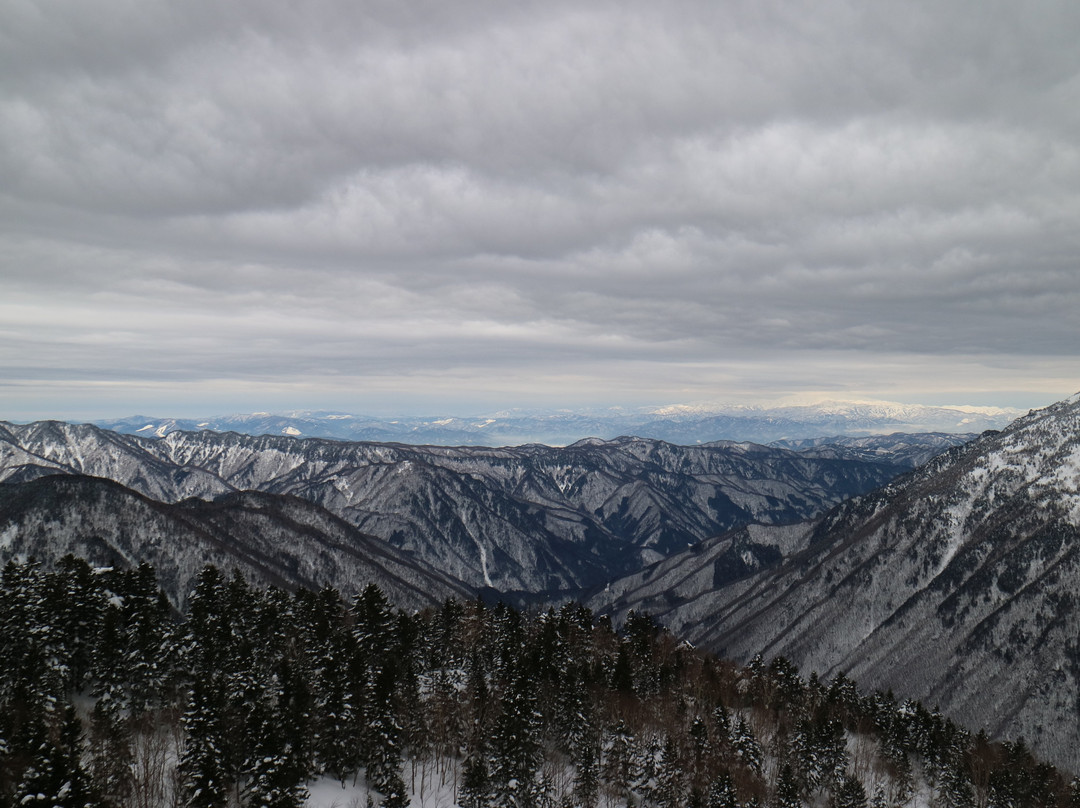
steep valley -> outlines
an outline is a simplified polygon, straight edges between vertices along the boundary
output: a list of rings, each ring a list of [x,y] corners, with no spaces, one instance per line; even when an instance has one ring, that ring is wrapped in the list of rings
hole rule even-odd
[[[716,538],[624,578],[595,593],[587,603],[595,609],[624,615],[630,609],[649,611],[680,635],[720,654],[744,660],[756,654],[785,656],[801,668],[828,676],[844,671],[867,687],[891,688],[929,703],[973,727],[985,727],[991,735],[1023,736],[1039,752],[1074,770],[1080,767],[1080,640],[1077,633],[1080,584],[1080,399],[1075,397],[1020,419],[1007,429],[951,451],[874,492],[843,503],[815,521],[792,527],[753,526]]]

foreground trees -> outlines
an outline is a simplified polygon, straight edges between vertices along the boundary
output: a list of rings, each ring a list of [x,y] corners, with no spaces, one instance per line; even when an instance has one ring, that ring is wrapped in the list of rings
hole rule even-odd
[[[745,669],[708,657],[674,639],[643,615],[630,615],[622,632],[575,604],[530,614],[472,601],[418,614],[397,613],[376,586],[369,586],[348,604],[334,591],[288,593],[255,587],[210,567],[201,572],[186,616],[173,615],[154,583],[153,569],[95,570],[70,557],[52,571],[32,563],[5,567],[0,588],[0,806],[294,806],[302,804],[314,777],[367,784],[377,805],[399,808],[439,791],[463,806],[654,806],[658,808],[832,805],[842,808],[910,805],[918,784],[941,806],[1064,806],[1077,796],[1051,767],[1035,762],[1022,744],[992,744],[915,703],[898,704],[887,694],[861,695],[847,678],[803,680],[787,660],[754,661]]]

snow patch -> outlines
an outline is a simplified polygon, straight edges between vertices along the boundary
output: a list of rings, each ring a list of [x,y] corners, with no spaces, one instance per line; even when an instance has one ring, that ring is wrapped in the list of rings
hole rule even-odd
[[[487,556],[486,551],[482,543],[477,540],[475,541],[479,549],[483,576],[486,586],[494,588],[490,578],[487,563]]]
[[[406,764],[405,771],[410,808],[452,808],[458,804],[458,785],[460,778],[459,766],[454,762],[442,769],[428,763],[417,768]],[[350,777],[344,785],[329,775],[310,781],[306,785],[309,795],[305,803],[305,808],[365,808],[370,796],[372,804],[379,805],[382,801],[382,796],[367,786],[362,772],[358,777]],[[410,768],[413,773],[409,776]]]
[[[287,426],[282,429],[282,433],[291,436],[297,436],[302,434],[301,430],[291,426]]]
[[[17,525],[11,525],[0,534],[0,550],[6,551],[11,549],[14,543],[18,530]]]

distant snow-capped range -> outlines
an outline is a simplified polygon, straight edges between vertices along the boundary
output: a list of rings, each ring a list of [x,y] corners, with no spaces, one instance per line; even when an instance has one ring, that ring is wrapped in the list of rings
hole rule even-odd
[[[630,435],[690,446],[725,439],[766,443],[832,436],[864,436],[905,432],[975,433],[1004,427],[1025,412],[1011,408],[968,406],[929,406],[880,401],[825,401],[816,403],[763,406],[712,404],[687,404],[629,410],[618,408],[588,411],[503,411],[479,416],[381,417],[322,411],[261,412],[192,419],[137,416],[96,421],[96,425],[125,434],[161,437],[175,431],[231,431],[252,435],[275,435],[434,445],[510,446],[534,443],[561,446],[589,437],[608,439]]]

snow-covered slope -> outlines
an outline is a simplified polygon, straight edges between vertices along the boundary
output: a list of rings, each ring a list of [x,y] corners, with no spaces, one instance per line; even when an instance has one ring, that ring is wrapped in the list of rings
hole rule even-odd
[[[212,433],[173,432],[160,440],[121,435],[90,426],[45,422],[22,426],[0,425],[0,479],[19,480],[57,471],[110,478],[149,497],[168,502],[244,490],[292,494],[318,504],[365,532],[386,540],[469,584],[508,590],[563,590],[592,584],[635,569],[737,525],[753,522],[786,523],[814,516],[842,499],[874,488],[894,476],[898,468],[882,463],[820,457],[750,444],[719,443],[687,448],[645,439],[589,440],[561,449],[535,445],[500,449],[427,447]]]
[[[155,566],[160,582],[175,606],[182,608],[193,585],[192,581],[205,564],[213,564],[225,571],[238,570],[253,583],[316,589],[330,585],[350,598],[370,582],[377,583],[401,608],[416,608],[441,604],[447,597],[472,598],[476,591],[377,539],[364,534],[314,504],[292,497],[251,492],[225,495],[212,503],[195,499],[172,505],[156,502],[109,480],[73,475],[52,475],[21,483],[0,483],[0,564],[33,556],[44,562],[55,562],[70,552],[97,565],[129,567],[145,561]]]
[[[802,668],[830,675],[844,670],[865,686],[885,688],[935,704],[969,725],[1025,738],[1040,752],[1073,769],[1080,768],[1080,632],[1080,399],[1075,397],[1020,419],[1002,433],[985,435],[870,494],[839,505],[815,523],[785,528],[756,527],[715,539],[616,583],[590,601],[594,609],[647,609],[680,634],[719,653],[743,660],[757,653],[786,656]]]

